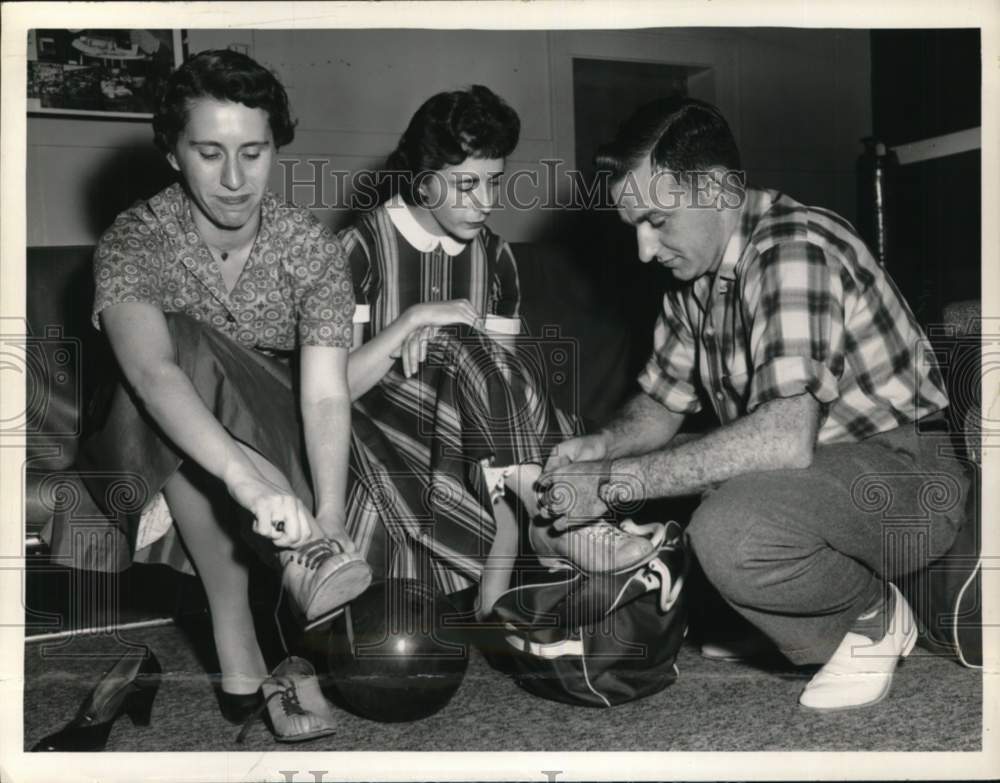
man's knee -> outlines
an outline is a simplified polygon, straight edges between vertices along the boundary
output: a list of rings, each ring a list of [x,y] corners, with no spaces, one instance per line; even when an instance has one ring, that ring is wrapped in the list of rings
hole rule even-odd
[[[691,523],[688,527],[688,537],[702,567],[714,583],[716,574],[723,578],[743,569],[745,557],[743,547],[736,545],[744,540],[757,519],[750,508],[744,504],[745,497],[737,485],[740,479],[734,479],[726,482],[706,495],[691,518]]]
[[[753,596],[770,588],[775,564],[807,549],[808,543],[800,539],[793,527],[782,524],[778,487],[788,480],[781,477],[758,474],[731,479],[706,496],[694,514],[688,529],[689,541],[706,575],[721,593],[732,600],[753,600]]]

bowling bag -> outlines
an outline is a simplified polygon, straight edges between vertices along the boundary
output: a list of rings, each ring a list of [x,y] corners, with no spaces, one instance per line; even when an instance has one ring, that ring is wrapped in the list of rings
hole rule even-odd
[[[652,537],[657,554],[646,563],[620,573],[588,575],[569,565],[563,570],[528,568],[516,570],[513,587],[501,595],[492,612],[495,625],[491,662],[507,671],[519,686],[536,695],[559,702],[606,708],[654,694],[677,680],[678,672],[675,662],[686,632],[686,597],[683,589],[689,558],[678,523],[656,524]]]
[[[982,565],[981,538],[980,472],[978,466],[970,466],[971,485],[968,494],[965,519],[949,551],[926,568],[901,578],[900,587],[917,616],[920,625],[922,646],[936,654],[952,657],[967,668],[981,668],[983,662],[982,637],[982,610],[983,598],[981,572]]]

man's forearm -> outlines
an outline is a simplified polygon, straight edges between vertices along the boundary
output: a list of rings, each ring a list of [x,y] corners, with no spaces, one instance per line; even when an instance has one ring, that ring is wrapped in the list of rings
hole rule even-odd
[[[684,420],[684,415],[672,412],[643,392],[631,398],[607,425],[601,429],[600,434],[605,438],[607,447],[607,457],[613,459],[643,454],[662,448],[669,443],[680,428]]]
[[[631,476],[636,480],[646,498],[668,497],[698,493],[715,484],[746,473],[771,470],[807,467],[811,461],[818,423],[818,404],[808,393],[797,397],[774,400],[766,403],[749,415],[697,438],[643,455],[614,459],[611,474]]]

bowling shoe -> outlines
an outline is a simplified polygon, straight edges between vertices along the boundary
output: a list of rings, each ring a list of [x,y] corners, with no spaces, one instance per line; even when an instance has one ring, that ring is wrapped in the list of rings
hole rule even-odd
[[[540,563],[549,568],[568,568],[572,564],[586,573],[617,573],[627,571],[649,562],[657,554],[657,548],[649,538],[623,531],[617,526],[604,520],[589,525],[571,528],[562,532],[557,531],[550,525],[544,526],[533,524],[530,529],[529,538]]]
[[[888,694],[898,662],[912,651],[918,636],[916,623],[912,610],[898,589],[889,582],[894,598],[894,609],[884,637],[876,642],[861,634],[848,632],[832,656],[807,685],[800,696],[799,703],[806,708],[823,711],[847,710],[872,705],[882,700]]]
[[[292,597],[295,607],[304,618],[306,629],[316,626],[363,592],[371,583],[372,571],[361,555],[342,551],[338,543],[330,539],[317,539],[309,542],[295,549],[280,550],[279,560],[283,568],[282,584]]]
[[[282,661],[261,685],[263,701],[260,707],[247,721],[236,741],[242,743],[249,728],[266,707],[270,729],[278,742],[300,742],[330,735],[335,732],[335,721],[330,705],[322,694],[314,667],[303,658],[292,656]]]

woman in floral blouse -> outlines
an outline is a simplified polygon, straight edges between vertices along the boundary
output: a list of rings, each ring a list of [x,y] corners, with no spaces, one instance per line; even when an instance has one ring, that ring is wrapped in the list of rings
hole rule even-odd
[[[239,723],[262,705],[260,688],[268,674],[250,613],[245,539],[282,568],[284,586],[307,621],[316,621],[365,590],[372,573],[344,529],[350,423],[350,398],[346,373],[354,300],[349,268],[339,241],[306,210],[284,205],[266,186],[277,149],[294,138],[286,93],[275,77],[251,59],[232,51],[209,51],[191,58],[172,76],[154,121],[155,139],[181,181],[120,214],[95,250],[94,324],[106,333],[123,375],[99,430],[84,444],[79,466],[95,502],[124,527],[133,552],[154,546],[165,533],[177,530],[207,593],[221,672],[219,703],[226,718]],[[280,739],[301,739],[332,731],[328,717],[287,709],[292,722],[274,727]],[[107,484],[123,474],[136,475],[149,500],[126,509],[109,507]],[[291,367],[298,365],[294,392]]]

